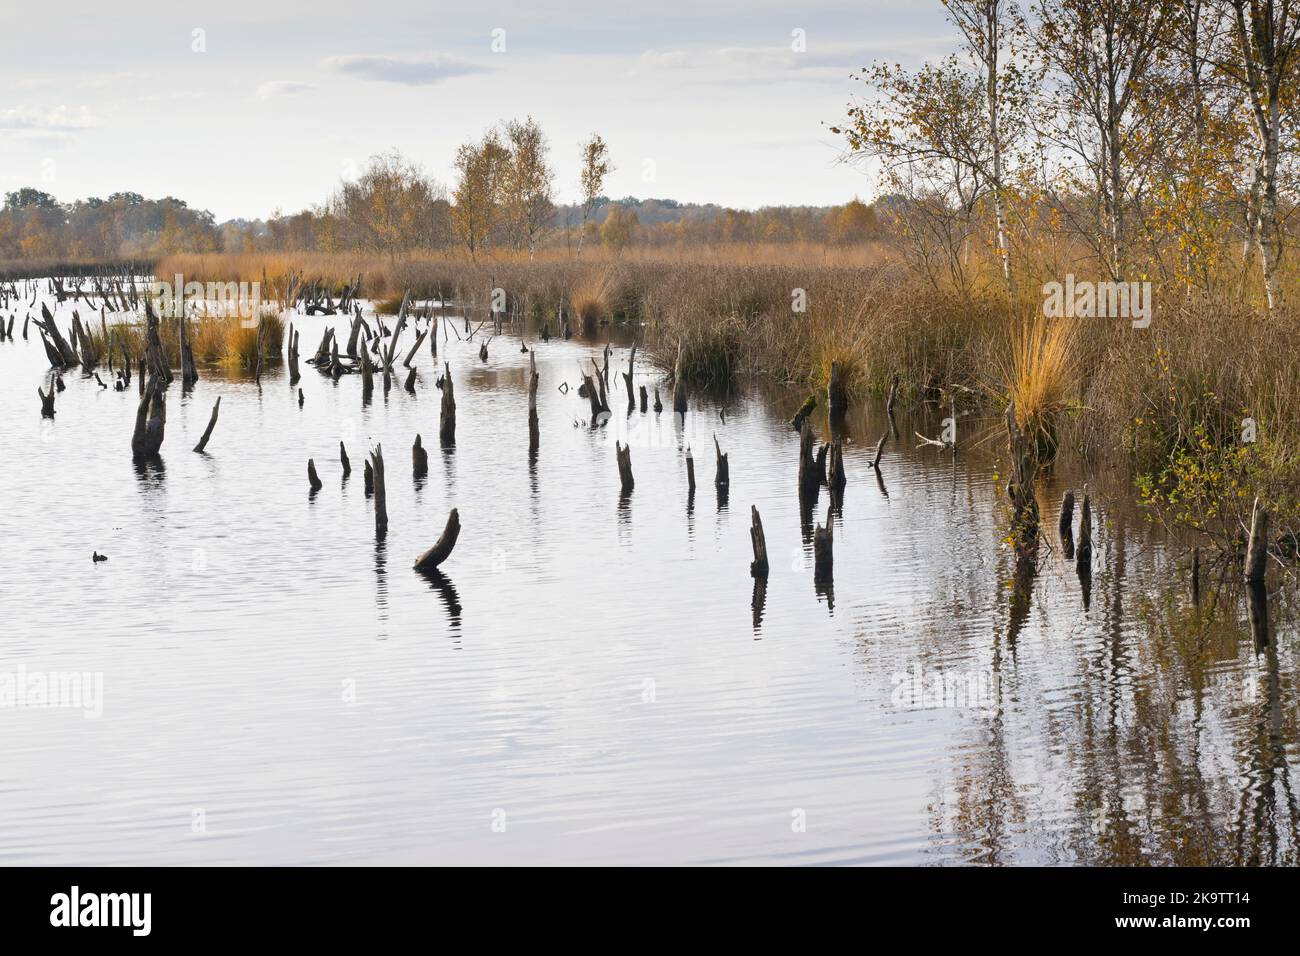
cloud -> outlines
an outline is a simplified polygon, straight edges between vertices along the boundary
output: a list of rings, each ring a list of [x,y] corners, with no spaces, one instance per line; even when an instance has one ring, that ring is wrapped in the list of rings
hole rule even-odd
[[[488,72],[488,68],[438,53],[414,57],[351,55],[330,56],[325,61],[325,65],[336,71],[371,81],[396,83],[410,86],[431,85],[452,77]]]
[[[296,96],[313,90],[317,88],[312,84],[296,81],[279,80],[262,83],[257,89],[256,97],[264,100],[279,97]]]
[[[0,136],[20,138],[52,140],[65,139],[71,134],[102,125],[102,121],[85,106],[74,108],[61,105],[50,109],[42,109],[26,106],[20,106],[0,111]]]

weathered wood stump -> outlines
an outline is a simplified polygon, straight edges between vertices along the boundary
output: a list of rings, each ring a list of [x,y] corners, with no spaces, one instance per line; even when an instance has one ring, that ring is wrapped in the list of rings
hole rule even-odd
[[[339,446],[340,461],[342,472],[342,476],[345,481],[350,477],[351,469],[350,460],[344,444],[340,439]]]
[[[451,554],[457,541],[460,531],[460,525],[458,509],[452,508],[443,531],[437,542],[417,559],[414,565],[414,570],[425,571],[431,571],[443,563]]]
[[[539,445],[539,425],[537,407],[537,394],[539,382],[539,374],[536,368],[535,353],[530,352],[530,367],[528,397],[528,410],[529,448],[530,452],[537,452]]]
[[[133,459],[137,461],[157,457],[164,439],[166,415],[166,408],[162,385],[156,377],[151,376],[139,401],[132,441]]]
[[[386,491],[384,471],[384,464],[381,445],[377,445],[370,455],[370,462],[372,475],[376,533],[381,536],[386,533],[388,525],[388,517],[386,509]]]
[[[616,440],[616,458],[621,484],[621,490],[623,494],[630,494],[634,487],[634,483],[630,455],[630,445],[624,445]]]
[[[729,487],[729,465],[728,454],[722,453],[715,434],[714,437],[716,462],[715,481],[715,487],[722,491],[726,491]]]
[[[427,452],[422,445],[422,437],[417,432],[412,449],[413,475],[416,478],[421,478],[426,476],[428,472],[428,456]]]
[[[821,478],[813,452],[814,438],[810,425],[805,421],[800,433],[800,441],[798,481],[799,492],[804,495],[816,492],[821,483]]]
[[[214,404],[209,422],[199,441],[192,451],[197,453],[203,453],[217,423],[221,399],[219,395]]]
[[[444,363],[445,372],[443,380],[439,436],[441,445],[445,447],[455,446],[456,414],[456,406],[453,382],[449,368],[449,363]]]
[[[313,493],[319,491],[323,486],[318,474],[314,463],[314,459],[309,459],[307,468],[310,488]]]
[[[42,417],[51,418],[55,417],[55,400],[56,390],[51,383],[48,394],[38,387],[38,395],[41,400],[41,411]]]
[[[802,431],[803,425],[815,408],[817,404],[817,399],[815,394],[810,394],[805,400],[792,419],[790,423],[792,430],[798,432]]]
[[[1073,490],[1067,490],[1063,495],[1058,522],[1058,533],[1062,540],[1072,537],[1072,525],[1075,500]]]
[[[757,579],[766,580],[769,574],[769,566],[765,536],[760,516],[756,506],[751,505],[751,539],[753,548],[754,558],[751,564],[751,575]]]
[[[657,385],[654,390],[654,398],[653,409],[655,413],[661,413],[663,409],[663,406]]]
[[[374,475],[373,468],[369,459],[364,459],[363,479],[364,493],[366,498],[370,498],[374,492]]]
[[[1252,507],[1252,518],[1244,570],[1244,581],[1253,584],[1265,581],[1267,556],[1269,515],[1257,496]]]
[[[692,453],[689,444],[686,449],[685,457],[688,482],[688,493],[693,494],[696,486],[694,464]]]

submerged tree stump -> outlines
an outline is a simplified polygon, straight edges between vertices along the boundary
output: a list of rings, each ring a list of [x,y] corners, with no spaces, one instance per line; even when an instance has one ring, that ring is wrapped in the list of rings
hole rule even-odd
[[[634,481],[630,457],[630,445],[624,445],[616,440],[616,459],[620,478],[622,494],[628,494],[634,489]]]
[[[319,491],[323,486],[314,464],[314,459],[309,459],[307,468],[310,488],[313,493]]]
[[[221,399],[219,395],[214,404],[209,422],[200,440],[193,450],[195,453],[203,453],[217,423]]]
[[[414,570],[427,571],[435,569],[451,555],[460,533],[460,525],[458,509],[452,508],[443,531],[437,542],[417,559],[414,565]]]
[[[692,453],[689,444],[686,449],[685,457],[688,482],[688,493],[693,494],[695,490],[696,486],[694,464]]]
[[[413,473],[414,478],[421,478],[426,476],[428,472],[428,456],[427,452],[422,445],[422,437],[417,432],[412,449]]]
[[[48,394],[38,386],[38,395],[41,400],[41,411],[42,417],[51,418],[55,417],[55,399],[56,391],[55,387],[51,383]]]
[[[1067,490],[1063,495],[1058,522],[1058,533],[1062,540],[1072,537],[1072,526],[1075,501],[1073,490]]]
[[[445,447],[455,446],[456,414],[456,406],[453,383],[449,368],[449,363],[444,363],[445,372],[443,380],[439,436],[441,445]]]
[[[663,405],[661,400],[658,386],[656,386],[654,390],[654,398],[653,409],[655,413],[661,413],[663,409]]]
[[[760,516],[756,506],[751,505],[751,540],[753,548],[754,559],[751,563],[751,574],[755,579],[766,580],[769,574],[769,566],[765,536]]]
[[[539,377],[536,367],[535,353],[530,352],[530,367],[528,397],[528,412],[529,446],[530,452],[537,452],[539,445],[539,426],[537,408],[537,396]]]
[[[798,486],[801,494],[815,493],[822,481],[817,462],[813,452],[814,436],[810,426],[805,420],[800,433],[800,442],[798,480]]]
[[[805,422],[812,413],[817,404],[817,399],[815,394],[810,394],[805,400],[792,419],[790,423],[792,431],[801,432]]]
[[[688,407],[686,390],[682,373],[682,348],[680,342],[674,367],[674,380],[673,407],[674,413],[685,415]]]
[[[370,455],[370,462],[375,504],[375,523],[377,536],[386,533],[388,525],[388,517],[386,509],[386,492],[384,472],[384,464],[381,445],[377,445]]]
[[[164,439],[166,411],[163,389],[158,378],[151,376],[139,401],[132,441],[133,458],[137,461],[157,457]]]
[[[1244,571],[1244,579],[1246,583],[1257,584],[1265,581],[1268,541],[1268,530],[1269,516],[1257,496],[1252,507],[1252,518]]]
[[[339,446],[340,462],[342,470],[342,476],[345,481],[350,476],[351,470],[350,460],[344,444],[340,439]]]
[[[364,493],[366,498],[373,496],[374,490],[374,475],[373,468],[368,458],[363,461],[363,479]]]
[[[728,454],[722,453],[716,435],[714,436],[716,463],[715,482],[715,487],[722,491],[726,491],[729,487],[729,465]]]

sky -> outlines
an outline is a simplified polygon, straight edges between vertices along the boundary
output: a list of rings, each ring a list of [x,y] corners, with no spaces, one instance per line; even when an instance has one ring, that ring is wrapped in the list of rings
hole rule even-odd
[[[952,52],[958,44],[937,0],[658,0],[648,3],[583,0],[494,0],[448,3],[437,0],[114,0],[11,2],[0,48],[0,192],[33,185],[65,201],[122,191],[175,196],[224,220],[295,212],[321,201],[377,153],[395,149],[450,187],[455,149],[505,118],[535,116],[550,138],[559,202],[576,200],[580,143],[596,131],[607,141],[615,167],[605,193],[752,208],[768,205],[831,205],[876,193],[870,170],[842,162],[842,139],[829,131],[863,86],[850,75],[877,59],[911,65]]]

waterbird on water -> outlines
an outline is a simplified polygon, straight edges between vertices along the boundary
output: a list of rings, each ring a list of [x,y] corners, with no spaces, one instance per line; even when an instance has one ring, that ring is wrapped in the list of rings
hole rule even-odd
[[[103,562],[108,560],[107,556],[99,554],[97,551],[94,551],[92,557],[92,562],[95,563]]]

